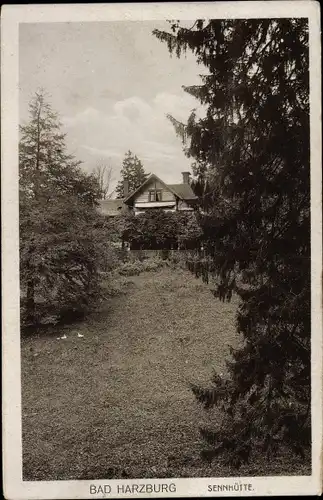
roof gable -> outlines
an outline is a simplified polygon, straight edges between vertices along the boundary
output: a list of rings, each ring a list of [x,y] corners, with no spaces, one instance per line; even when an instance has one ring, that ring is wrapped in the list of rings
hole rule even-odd
[[[176,196],[181,198],[177,192],[173,190],[171,186],[163,182],[157,175],[153,174],[151,174],[136,190],[132,192],[124,199],[124,203],[126,203],[133,199],[135,196],[137,194],[147,185],[153,180],[155,180],[162,184],[165,188],[166,189],[170,191]]]

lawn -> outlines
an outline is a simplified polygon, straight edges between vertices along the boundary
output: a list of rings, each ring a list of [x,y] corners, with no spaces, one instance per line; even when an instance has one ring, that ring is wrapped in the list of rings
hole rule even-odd
[[[202,462],[199,455],[202,445],[198,427],[220,418],[216,410],[207,413],[196,401],[190,389],[190,382],[208,384],[214,369],[223,372],[230,345],[237,346],[240,340],[235,331],[236,297],[229,303],[222,303],[215,299],[207,286],[186,271],[163,268],[155,272],[147,272],[128,279],[127,293],[105,300],[100,310],[80,323],[22,339],[23,473],[24,480],[91,479],[127,477],[179,477],[236,475],[237,473],[219,462],[208,464]],[[254,464],[238,474],[260,475],[261,471],[258,464]],[[281,463],[271,464],[271,474],[282,474]],[[290,473],[290,460],[284,473]],[[296,461],[294,469],[300,466]]]

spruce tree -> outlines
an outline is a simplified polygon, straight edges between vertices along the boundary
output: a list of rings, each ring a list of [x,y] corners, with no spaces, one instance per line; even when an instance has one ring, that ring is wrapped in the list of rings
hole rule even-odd
[[[71,309],[84,311],[97,288],[97,255],[101,248],[101,236],[95,228],[99,217],[96,211],[96,202],[100,194],[99,186],[94,177],[83,173],[74,157],[68,154],[58,117],[47,101],[44,92],[37,92],[30,104],[30,117],[28,122],[20,127],[19,158],[20,220],[20,268],[22,324],[31,325],[42,322],[46,315],[56,319],[60,317],[64,310]]]
[[[76,196],[80,201],[90,204],[95,204],[100,195],[100,188],[94,175],[86,175],[79,167],[81,163],[68,153],[65,142],[65,135],[61,130],[62,126],[57,113],[52,108],[46,97],[45,91],[37,91],[29,104],[29,121],[25,124],[20,126],[19,157],[19,184],[20,194],[23,199],[48,201],[61,195]]]
[[[172,117],[172,121],[185,144],[185,153],[194,160],[195,184],[203,210],[202,220],[207,258],[199,263],[218,278],[218,295],[229,299],[233,290],[240,296],[240,304],[237,315],[237,327],[243,339],[241,348],[232,351],[226,376],[215,374],[209,388],[193,386],[194,395],[208,408],[215,406],[223,410],[224,417],[211,428],[202,430],[202,435],[208,444],[204,452],[206,459],[222,455],[228,463],[238,466],[259,450],[269,456],[288,447],[302,456],[311,441],[310,345],[311,335],[310,290],[310,223],[309,90],[308,29],[307,19],[197,20],[191,28],[182,27],[178,22],[172,22],[170,32],[153,31],[155,35],[168,46],[170,52],[180,57],[187,49],[194,53],[198,62],[209,71],[201,77],[201,84],[183,88],[205,105],[206,115],[198,118],[194,111],[184,124]]]
[[[124,187],[124,181],[127,180],[129,189],[128,194],[135,190],[147,179],[148,175],[145,171],[142,162],[130,150],[126,153],[122,164],[121,175],[121,179],[118,184],[116,188],[117,196],[119,198],[125,198]]]

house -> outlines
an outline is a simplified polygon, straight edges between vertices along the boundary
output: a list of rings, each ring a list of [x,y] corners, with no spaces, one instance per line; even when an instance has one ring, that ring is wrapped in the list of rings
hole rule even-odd
[[[124,192],[125,196],[123,200],[102,200],[100,203],[100,212],[105,215],[110,216],[114,216],[123,212],[131,211],[136,215],[154,209],[162,209],[166,211],[192,211],[196,205],[197,198],[192,189],[189,182],[190,172],[182,172],[183,182],[178,184],[167,184],[154,174],[152,174],[134,191],[129,193],[129,185],[127,180],[124,184]]]

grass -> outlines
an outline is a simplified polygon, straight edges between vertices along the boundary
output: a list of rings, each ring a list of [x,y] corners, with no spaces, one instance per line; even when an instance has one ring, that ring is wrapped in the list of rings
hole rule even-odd
[[[101,310],[80,323],[50,330],[45,334],[22,339],[23,467],[24,480],[92,479],[126,477],[179,477],[248,475],[261,475],[261,465],[253,464],[238,473],[220,463],[204,464],[199,457],[202,445],[199,434],[199,426],[221,417],[215,412],[207,412],[198,405],[189,386],[190,382],[208,384],[214,369],[224,372],[230,345],[237,346],[240,340],[235,331],[236,298],[229,304],[216,301],[207,287],[186,271],[166,268],[152,272],[146,272],[130,278],[121,277],[128,285],[126,294],[113,296],[102,304]],[[268,474],[294,473],[299,464],[288,461],[287,465],[271,462]]]

